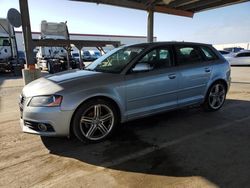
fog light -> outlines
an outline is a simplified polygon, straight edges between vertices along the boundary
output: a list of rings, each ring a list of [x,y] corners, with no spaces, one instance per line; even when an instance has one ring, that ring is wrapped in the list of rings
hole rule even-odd
[[[37,126],[39,130],[43,132],[47,131],[47,126],[45,124],[41,123],[40,122]]]

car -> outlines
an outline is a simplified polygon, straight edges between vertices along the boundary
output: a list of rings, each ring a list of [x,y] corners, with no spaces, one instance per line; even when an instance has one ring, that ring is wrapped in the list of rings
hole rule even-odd
[[[250,50],[242,50],[238,52],[231,56],[227,57],[227,59],[229,62],[231,66],[249,66],[250,64]]]
[[[83,60],[86,61],[93,61],[94,60],[90,52],[91,51],[83,51]]]
[[[80,58],[79,54],[80,53],[73,52],[72,54],[72,58],[74,58],[78,63]]]
[[[244,50],[244,48],[240,47],[228,47],[223,49],[223,50],[230,52],[236,53],[242,50]]]
[[[231,52],[224,50],[218,50],[218,52],[219,52],[223,55],[227,55],[231,53]]]
[[[225,57],[229,56],[233,54],[234,53],[229,51],[223,50],[218,50],[218,52],[219,52]]]
[[[101,57],[101,53],[99,51],[89,50],[85,50],[87,51],[83,51],[83,60],[86,61],[94,61],[100,57]]]
[[[80,140],[86,142],[97,142],[109,137],[121,123],[167,111],[193,105],[202,105],[205,110],[210,111],[217,111],[222,107],[230,86],[230,66],[226,59],[215,49],[210,45],[197,43],[179,42],[157,42],[153,43],[146,43],[120,47],[113,50],[104,55],[82,70],[72,70],[38,79],[25,86],[22,91],[20,98],[20,103],[21,117],[20,122],[23,132],[37,134],[43,136],[67,136],[74,135]]]
[[[223,50],[218,50],[219,53],[220,51],[220,53],[223,57],[227,59],[232,57],[234,54],[235,53]]]
[[[94,51],[94,54],[93,55],[95,60],[101,57],[102,56],[100,52],[98,51]]]

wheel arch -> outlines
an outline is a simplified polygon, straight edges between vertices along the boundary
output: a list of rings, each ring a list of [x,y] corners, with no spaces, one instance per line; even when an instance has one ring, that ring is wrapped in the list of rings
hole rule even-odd
[[[222,82],[226,89],[226,92],[228,92],[229,86],[226,80],[225,80],[221,78],[217,79],[216,79],[211,82],[208,86],[206,90],[205,97],[207,94],[207,93],[213,84],[217,83],[218,82]]]
[[[226,89],[226,94],[228,92],[229,86],[226,80],[225,80],[221,78],[217,79],[216,79],[210,82],[210,85],[209,83],[204,94],[203,104],[208,94],[209,89],[216,83],[218,82],[222,82]]]
[[[113,104],[117,111],[118,115],[118,121],[121,122],[121,109],[120,107],[115,100],[110,97],[102,95],[97,95],[99,96],[93,96],[83,101],[78,105],[74,111],[70,121],[70,130],[69,135],[72,135],[73,134],[72,127],[73,120],[78,109],[81,108],[82,105],[92,100],[96,100],[100,99],[110,102],[112,104]]]

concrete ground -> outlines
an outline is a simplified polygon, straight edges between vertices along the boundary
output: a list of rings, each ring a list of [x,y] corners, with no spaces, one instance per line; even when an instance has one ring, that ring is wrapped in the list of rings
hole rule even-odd
[[[220,111],[213,113],[207,113],[198,108],[184,109],[166,113],[148,118],[127,123],[122,125],[118,133],[112,138],[101,143],[88,145],[81,143],[74,139],[70,140],[66,138],[41,138],[35,135],[25,134],[20,131],[19,121],[18,97],[22,87],[22,79],[0,74],[0,187],[131,187],[172,187],[177,188],[188,187],[211,187],[242,188],[250,186],[250,86],[250,67],[232,67],[232,84],[224,106]]]

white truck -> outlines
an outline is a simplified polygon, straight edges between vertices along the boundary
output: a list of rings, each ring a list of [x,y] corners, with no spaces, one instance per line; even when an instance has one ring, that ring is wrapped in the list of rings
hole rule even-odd
[[[18,54],[16,41],[14,28],[10,24],[7,19],[3,18],[0,18],[0,71],[3,72],[12,72],[16,75],[20,75],[21,73],[21,69],[23,68],[25,61],[23,58],[19,59]]]
[[[78,67],[77,63],[71,56],[64,47],[39,47],[36,56],[37,61],[37,65],[40,69],[44,70],[48,70],[49,73],[53,73],[65,70],[67,69],[68,62],[67,62],[69,59],[69,64],[72,68],[76,68]],[[52,39],[56,40],[59,39],[63,39],[68,40],[69,36],[67,27],[66,23],[62,22],[58,23],[50,22],[43,20],[41,23],[41,34],[40,39]]]

